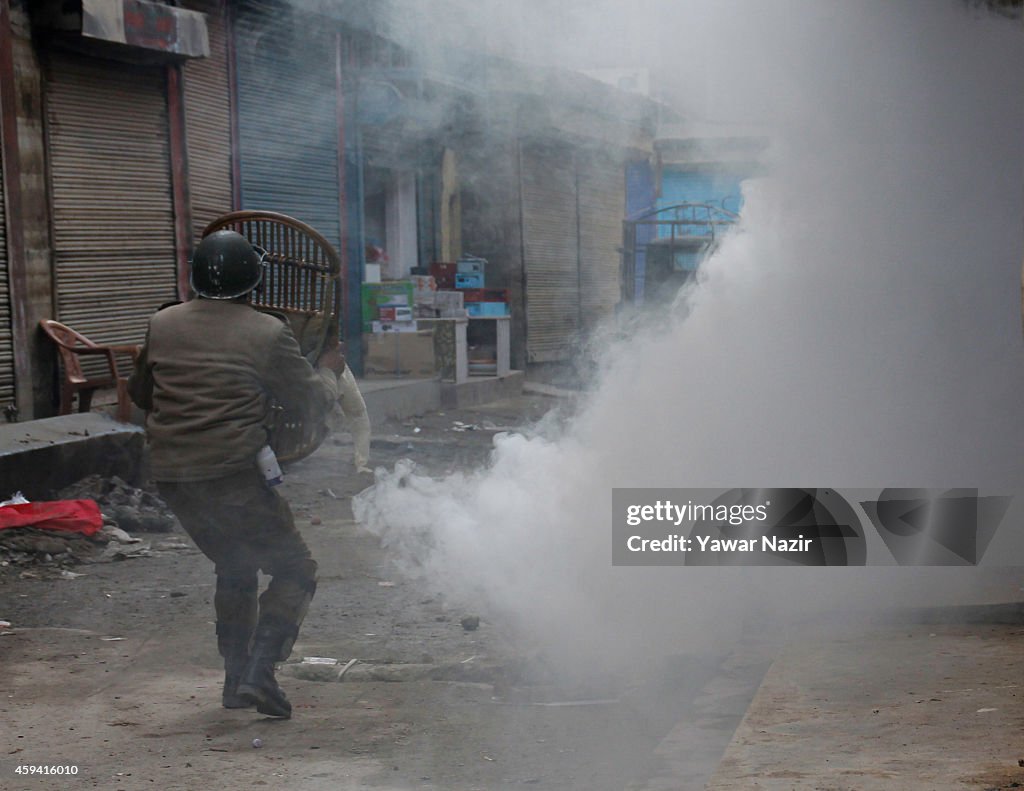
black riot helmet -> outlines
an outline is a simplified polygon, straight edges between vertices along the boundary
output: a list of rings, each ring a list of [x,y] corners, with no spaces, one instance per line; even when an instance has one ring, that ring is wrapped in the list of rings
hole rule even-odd
[[[191,287],[199,295],[207,298],[224,300],[233,299],[247,294],[259,285],[263,276],[262,255],[240,234],[231,230],[219,230],[205,237],[196,248],[192,260],[190,278]]]

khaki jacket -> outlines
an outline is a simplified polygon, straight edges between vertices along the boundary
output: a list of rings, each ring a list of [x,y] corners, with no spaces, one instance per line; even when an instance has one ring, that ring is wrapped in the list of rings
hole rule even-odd
[[[301,354],[296,340],[287,324],[244,303],[207,299],[197,299],[160,310],[151,319],[146,341],[128,386],[133,401],[147,412],[147,433],[151,450],[152,478],[158,481],[182,481],[218,478],[252,467],[260,449],[267,444],[271,400],[319,419],[327,414],[337,397],[337,378],[330,370],[315,370]]]

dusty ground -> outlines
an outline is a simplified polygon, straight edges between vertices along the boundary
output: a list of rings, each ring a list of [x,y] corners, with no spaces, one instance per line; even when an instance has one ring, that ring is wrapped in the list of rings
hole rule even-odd
[[[1020,652],[1024,630],[1017,624],[910,625],[807,637],[790,642],[767,674],[709,787],[715,791],[868,791],[954,789],[993,791],[1024,787],[1024,752],[1020,732],[1024,719],[1024,653]]]
[[[62,580],[53,569],[37,569],[39,578],[24,578],[19,569],[0,569],[0,617],[13,625],[0,639],[3,682],[0,709],[0,789],[79,788],[237,789],[255,787],[299,789],[615,789],[647,787],[644,779],[666,774],[656,749],[716,670],[720,657],[690,657],[588,694],[611,702],[577,705],[583,692],[540,682],[521,671],[531,650],[497,617],[466,602],[449,602],[424,585],[402,578],[374,538],[353,523],[349,498],[369,482],[350,473],[351,448],[344,436],[292,468],[283,489],[320,564],[320,587],[293,655],[361,659],[342,683],[282,679],[296,710],[291,721],[275,721],[250,712],[219,708],[220,665],[212,630],[213,569],[181,533],[144,535],[153,552],[147,557],[75,568],[83,576]],[[407,456],[436,472],[482,462],[490,447],[493,430],[453,431],[454,421],[502,426],[537,419],[557,402],[543,397],[526,397],[473,410],[450,411],[375,427],[374,462],[386,465]],[[74,778],[17,774],[18,766],[77,767]],[[414,677],[407,666],[426,672],[455,668],[440,681]],[[459,621],[468,614],[482,618],[478,631],[464,631]],[[399,681],[373,681],[373,671],[391,667]]]

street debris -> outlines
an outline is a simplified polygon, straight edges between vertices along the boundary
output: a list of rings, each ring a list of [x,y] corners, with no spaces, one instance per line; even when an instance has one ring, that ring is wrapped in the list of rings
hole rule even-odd
[[[466,631],[473,631],[477,630],[480,624],[480,617],[475,615],[471,615],[462,618],[460,622],[462,627]]]
[[[169,532],[176,527],[177,521],[168,507],[157,495],[132,486],[116,475],[108,478],[98,475],[90,475],[59,491],[58,496],[63,499],[93,499],[99,504],[101,512],[112,520],[116,526],[130,532]]]
[[[143,544],[134,545],[129,548],[122,545],[109,544],[101,555],[101,560],[107,560],[120,561],[142,557],[146,557],[152,555],[149,543],[141,543]]]
[[[252,747],[256,749],[260,748],[264,745],[261,739],[257,737],[252,740]]]
[[[0,529],[32,528],[50,533],[91,535],[102,528],[103,518],[97,505],[92,499],[63,499],[51,501],[15,503],[0,507]]]
[[[340,682],[348,671],[355,665],[360,661],[356,658],[352,658],[338,673],[336,679],[336,681]]]
[[[491,661],[423,663],[414,663],[362,660],[354,657],[338,670],[338,664],[321,663],[304,661],[286,663],[280,667],[280,675],[308,681],[334,683],[343,681],[350,682],[384,682],[393,683],[427,681],[492,684],[507,677],[509,672],[507,666]]]
[[[609,698],[605,699],[577,700],[544,702],[533,701],[529,705],[545,707],[573,707],[584,706],[607,705],[615,704],[619,702],[619,698]]]
[[[3,508],[9,508],[8,521],[15,519],[27,521],[0,530],[0,567],[55,566],[55,577],[70,580],[82,575],[69,570],[70,565],[118,561],[150,556],[154,551],[176,551],[193,549],[191,545],[177,540],[164,541],[154,547],[128,531],[167,532],[176,528],[177,522],[166,505],[153,494],[131,486],[116,476],[108,478],[93,474],[55,493],[59,500],[29,504],[20,492],[14,494]],[[23,570],[20,575],[23,579],[39,579],[41,575]]]

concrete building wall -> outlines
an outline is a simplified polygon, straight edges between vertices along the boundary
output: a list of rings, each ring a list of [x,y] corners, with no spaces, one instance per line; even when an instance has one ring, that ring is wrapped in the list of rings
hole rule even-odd
[[[12,47],[17,116],[21,203],[20,223],[23,235],[26,276],[24,293],[13,297],[24,300],[29,336],[30,383],[19,382],[19,408],[21,421],[52,414],[56,367],[55,354],[51,345],[36,328],[40,319],[54,316],[51,238],[44,119],[44,83],[41,60],[33,44],[28,14],[29,2],[14,2],[11,7]]]

